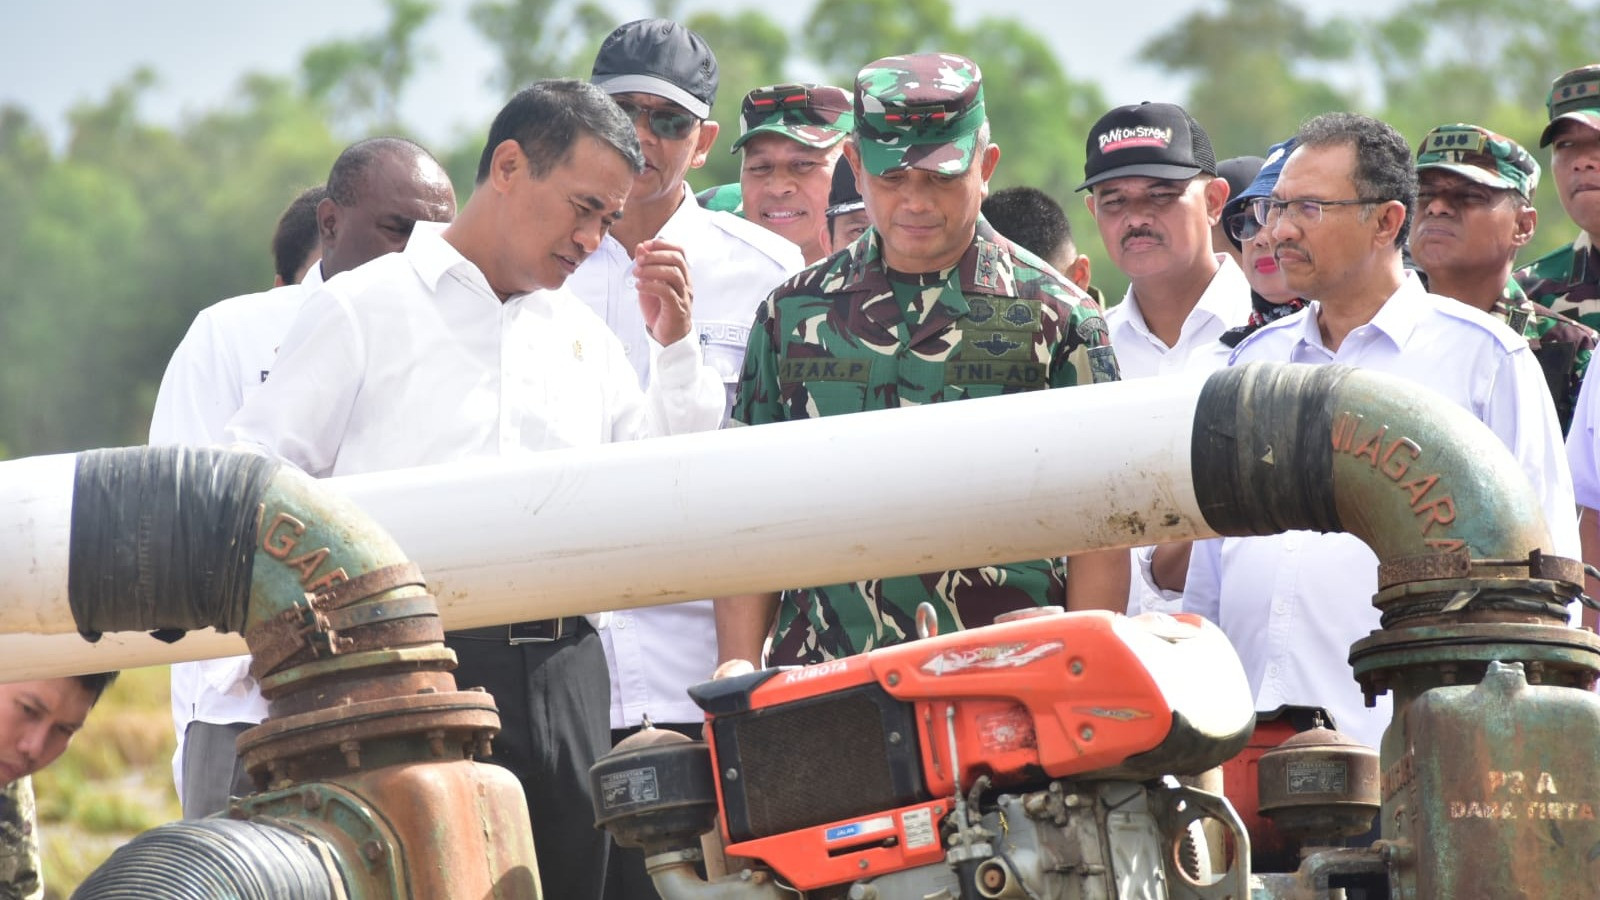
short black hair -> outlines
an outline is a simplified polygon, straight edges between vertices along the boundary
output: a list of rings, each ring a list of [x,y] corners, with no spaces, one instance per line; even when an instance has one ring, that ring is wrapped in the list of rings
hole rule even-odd
[[[1046,261],[1050,261],[1065,247],[1069,255],[1075,250],[1070,224],[1061,205],[1044,192],[1034,187],[1018,186],[995,192],[983,201],[981,209],[983,216],[996,231]]]
[[[295,284],[296,276],[319,246],[320,238],[316,212],[318,204],[328,194],[325,185],[318,185],[304,190],[292,201],[279,218],[271,243],[271,247],[276,274],[284,285]]]
[[[120,673],[116,671],[78,675],[73,677],[91,696],[91,705],[98,702],[103,693],[116,679]]]
[[[515,95],[496,116],[480,159],[475,183],[482,184],[487,179],[495,148],[507,140],[515,140],[527,158],[533,177],[542,178],[569,158],[575,143],[586,133],[615,149],[636,174],[643,171],[644,161],[634,125],[604,91],[587,82],[570,79],[548,79],[536,82]]]
[[[1356,163],[1352,178],[1357,193],[1361,199],[1402,202],[1405,209],[1405,218],[1395,238],[1397,248],[1406,245],[1416,198],[1418,181],[1410,145],[1402,135],[1388,123],[1368,116],[1346,112],[1333,112],[1314,117],[1303,124],[1298,134],[1298,150],[1309,147],[1348,146],[1353,147]]]
[[[326,185],[327,196],[343,207],[353,206],[360,202],[360,193],[366,175],[376,162],[392,157],[414,159],[420,157],[437,162],[431,153],[420,145],[405,138],[387,136],[367,139],[355,143],[346,148],[335,161],[330,171]]]

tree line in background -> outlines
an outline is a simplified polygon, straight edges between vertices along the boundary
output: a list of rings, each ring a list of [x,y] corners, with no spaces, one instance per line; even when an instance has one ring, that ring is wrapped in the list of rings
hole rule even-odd
[[[431,50],[420,39],[438,8],[429,0],[387,0],[388,21],[372,33],[317,45],[303,54],[295,76],[246,75],[231,105],[165,127],[142,120],[138,105],[157,73],[142,69],[70,114],[68,141],[58,152],[25,109],[0,108],[0,459],[142,442],[165,362],[196,312],[217,300],[271,285],[268,239],[277,214],[299,188],[322,181],[336,152],[351,140],[376,133],[410,133],[397,104]],[[1574,0],[1408,0],[1384,18],[1315,20],[1291,0],[1226,0],[1175,22],[1140,49],[1143,62],[1189,81],[1186,97],[1151,97],[1182,102],[1210,132],[1219,157],[1263,152],[1309,115],[1333,109],[1357,110],[1385,118],[1415,142],[1433,125],[1458,121],[1483,124],[1535,148],[1548,84],[1561,71],[1595,60],[1600,18]],[[1096,257],[1097,282],[1116,298],[1122,287],[1073,188],[1081,178],[1084,136],[1107,106],[1102,89],[1116,74],[1070,72],[1039,33],[1017,19],[986,16],[967,26],[956,21],[950,0],[816,0],[805,27],[794,35],[760,11],[683,13],[674,0],[657,0],[655,13],[680,19],[705,36],[718,55],[722,87],[713,115],[733,135],[743,92],[809,71],[848,87],[861,63],[892,53],[939,49],[963,53],[981,64],[995,139],[1004,150],[995,185],[1031,184],[1050,192],[1068,208],[1081,246]],[[585,76],[601,38],[620,21],[598,0],[478,0],[466,13],[498,58],[491,89],[503,95],[541,76]],[[483,138],[479,132],[436,151],[466,199]],[[1537,198],[1543,224],[1528,257],[1572,238],[1572,230],[1548,186]],[[737,159],[724,151],[730,136],[691,178],[697,188],[737,180]]]

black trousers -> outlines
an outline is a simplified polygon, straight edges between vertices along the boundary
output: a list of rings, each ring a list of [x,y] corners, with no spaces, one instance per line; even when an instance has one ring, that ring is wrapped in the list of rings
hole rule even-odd
[[[499,710],[502,729],[493,742],[492,762],[508,768],[522,784],[531,816],[543,895],[554,900],[602,900],[610,838],[594,826],[588,769],[609,747],[609,678],[601,640],[586,620],[570,634],[555,642],[512,645],[503,642],[446,635],[446,643],[460,658],[455,676],[459,687],[482,686],[492,694]]]

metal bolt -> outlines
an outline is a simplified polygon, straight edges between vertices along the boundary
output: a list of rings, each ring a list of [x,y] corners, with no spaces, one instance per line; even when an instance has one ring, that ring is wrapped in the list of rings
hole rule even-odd
[[[731,767],[725,770],[724,777],[726,781],[737,781],[739,777],[739,773],[737,768]]]
[[[1094,735],[1094,731],[1093,726],[1085,725],[1080,728],[1079,733],[1080,739],[1084,741],[1089,741],[1093,739]]]
[[[376,862],[385,855],[384,847],[376,840],[369,840],[363,843],[361,852],[365,859],[371,862]]]
[[[360,744],[356,741],[345,741],[340,743],[339,748],[349,769],[355,770],[360,768]]]
[[[899,684],[900,680],[900,674],[896,671],[890,671],[887,676],[887,681],[890,686],[895,686]]]
[[[437,693],[437,688],[433,686],[426,686],[418,689],[417,694],[424,695]]]
[[[430,753],[436,758],[442,758],[445,756],[444,733],[442,730],[431,730],[426,733],[426,738]]]
[[[1075,659],[1070,662],[1069,670],[1072,675],[1081,675],[1084,671],[1085,667],[1083,661]]]
[[[865,858],[858,860],[858,869],[865,870],[869,867],[869,863]]]
[[[887,739],[890,745],[899,745],[903,740],[902,736],[899,732],[895,731],[887,734]]]

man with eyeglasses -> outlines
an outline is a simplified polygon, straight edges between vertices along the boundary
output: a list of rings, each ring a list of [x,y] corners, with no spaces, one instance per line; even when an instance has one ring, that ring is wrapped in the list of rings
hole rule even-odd
[[[743,152],[739,183],[710,188],[696,197],[705,208],[735,213],[794,243],[801,251],[806,265],[818,261],[836,249],[831,239],[825,212],[842,142],[853,126],[850,94],[839,87],[805,83],[764,86],[748,92],[741,104],[741,133],[729,152]]]
[[[1001,152],[990,140],[979,68],[953,53],[923,53],[879,59],[862,69],[855,80],[855,132],[844,149],[874,226],[849,245],[777,288],[759,310],[734,411],[735,420],[751,426],[1117,380],[1117,366],[1096,304],[1046,266],[1034,266],[981,218],[980,204]],[[1050,604],[1121,609],[1127,592],[1128,554],[1119,550],[1074,555],[1065,570],[1057,558],[819,586],[718,600],[717,619],[721,671],[761,664],[763,640],[777,621],[769,662],[774,665],[817,663],[915,639],[918,604],[931,603],[942,632],[988,624],[1000,613]],[[886,477],[914,480],[936,495],[943,480],[963,477],[960,471],[926,471],[915,463],[916,447],[905,459],[883,459]]]
[[[680,298],[692,298],[693,331],[707,365],[715,369],[725,388],[725,409],[730,407],[756,308],[770,290],[803,265],[800,251],[788,240],[738,216],[701,209],[684,179],[689,169],[703,165],[719,133],[718,123],[709,119],[719,83],[715,55],[701,36],[677,22],[656,18],[624,23],[605,39],[594,62],[591,82],[607,93],[633,122],[645,162],[644,172],[635,178],[619,220],[568,282],[572,289],[620,338],[643,387],[655,376],[652,359],[659,351],[646,331],[640,305],[652,303],[649,292],[660,290]],[[687,696],[687,687],[710,678],[716,663],[715,624],[710,600],[615,612],[600,632],[610,676],[610,724],[613,742],[640,728],[644,721],[697,736],[704,714]],[[605,895],[618,899],[656,896],[639,850],[612,846]]]
[[[1538,216],[1532,200],[1541,173],[1538,165],[1523,147],[1510,139],[1473,124],[1440,125],[1425,136],[1417,153],[1418,195],[1410,246],[1414,261],[1425,271],[1430,290],[1495,315],[1526,337],[1545,374],[1564,433],[1570,424],[1576,398],[1596,340],[1594,330],[1529,300],[1511,274],[1516,254],[1533,236]]]
[[[1086,147],[1085,180],[1077,189],[1090,191],[1084,199],[1112,261],[1131,280],[1125,296],[1104,315],[1124,378],[1214,371],[1226,362],[1226,348],[1217,340],[1226,330],[1244,324],[1250,313],[1250,289],[1243,272],[1230,254],[1213,251],[1212,234],[1229,194],[1229,182],[1219,177],[1209,135],[1180,105],[1147,102],[1112,109],[1090,129]],[[1142,546],[1134,550],[1127,611],[1174,611],[1178,597],[1157,587],[1150,569],[1156,549]]]
[[[1575,558],[1578,546],[1572,487],[1550,394],[1526,340],[1504,324],[1459,302],[1428,293],[1401,260],[1417,184],[1409,145],[1392,127],[1375,119],[1346,112],[1315,117],[1303,126],[1270,196],[1252,201],[1257,220],[1268,229],[1289,288],[1312,301],[1308,308],[1265,325],[1241,341],[1229,361],[1233,366],[1257,360],[1349,365],[1388,372],[1427,386],[1483,420],[1509,446],[1541,498],[1556,555]],[[1377,560],[1371,550],[1351,535],[1298,531],[1270,537],[1212,539],[1194,544],[1185,588],[1184,609],[1210,617],[1227,633],[1244,664],[1260,710],[1287,704],[1321,706],[1354,738],[1375,747],[1389,718],[1388,697],[1369,710],[1346,662],[1350,645],[1379,626],[1378,612],[1369,601],[1377,589]]]

